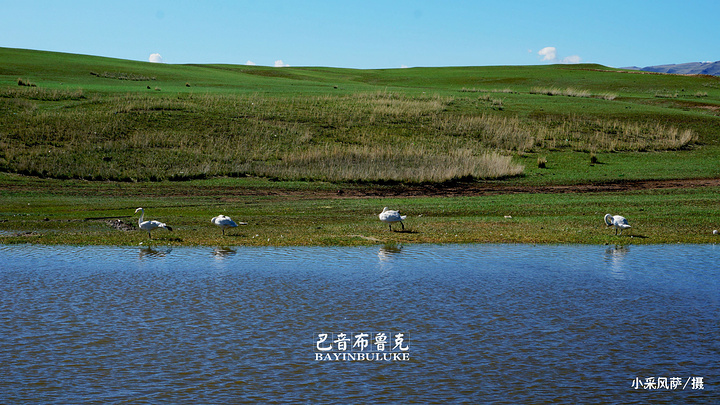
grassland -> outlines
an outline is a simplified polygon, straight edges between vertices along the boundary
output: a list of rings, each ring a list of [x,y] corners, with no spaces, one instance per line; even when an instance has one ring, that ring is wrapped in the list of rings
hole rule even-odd
[[[348,188],[344,194],[338,194],[334,184],[297,182],[280,185],[260,179],[246,179],[243,188],[237,188],[237,179],[223,178],[182,182],[135,183],[92,182],[73,180],[34,179],[12,174],[0,175],[6,187],[0,194],[0,243],[22,243],[99,245],[251,245],[346,245],[425,243],[581,243],[604,244],[691,243],[716,243],[720,237],[711,233],[720,227],[720,205],[716,204],[720,186],[635,190],[623,192],[596,192],[542,193],[490,191],[482,195],[449,197],[396,195],[391,197],[383,196],[383,190],[391,190],[394,186],[378,186],[375,196],[366,187]],[[377,217],[384,205],[398,209],[407,216],[404,232],[392,232]],[[174,231],[155,230],[150,240],[146,232],[137,230],[138,215],[133,212],[139,206],[146,208],[146,219],[157,219],[171,226]],[[629,218],[633,229],[619,236],[603,225],[602,219],[605,213],[621,213]],[[210,218],[221,213],[249,224],[231,230],[223,237],[220,230],[210,223]],[[127,231],[111,226],[118,220],[129,226]]]
[[[547,194],[534,192],[458,197],[405,197],[396,191],[410,185],[471,188],[478,184],[495,184],[505,188],[612,183],[640,180],[720,179],[720,77],[643,74],[593,65],[501,67],[461,67],[364,70],[311,67],[288,68],[224,65],[163,65],[78,55],[0,48],[0,242],[136,244],[144,235],[114,230],[98,218],[115,217],[128,221],[136,206],[145,206],[149,216],[171,223],[179,230],[156,238],[168,244],[358,244],[390,242],[465,242],[606,243],[615,239],[600,224],[605,211],[623,214],[640,223],[633,243],[713,242],[711,230],[720,228],[715,187],[606,193]],[[410,214],[409,233],[388,233],[375,218],[384,205],[400,208]],[[221,211],[252,223],[223,241],[208,219]],[[363,190],[349,198],[336,190]],[[686,218],[686,224],[673,226],[672,218]]]

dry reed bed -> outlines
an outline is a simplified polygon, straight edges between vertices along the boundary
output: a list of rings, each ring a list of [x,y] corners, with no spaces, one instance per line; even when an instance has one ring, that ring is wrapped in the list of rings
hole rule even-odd
[[[576,89],[570,87],[563,89],[554,87],[546,88],[534,87],[530,89],[530,94],[541,94],[553,96],[581,97],[586,98],[598,98],[610,101],[616,99],[618,95],[615,93],[606,92],[602,93],[594,94],[587,90]]]
[[[519,175],[524,168],[511,160],[512,153],[560,149],[601,152],[681,149],[697,138],[691,131],[668,126],[572,117],[534,120],[494,115],[481,98],[461,98],[437,96],[411,96],[388,92],[366,93],[342,96],[313,96],[281,98],[258,95],[183,95],[179,96],[135,95],[88,99],[80,93],[38,91],[34,88],[16,92],[6,91],[0,95],[0,169],[49,177],[124,180],[188,179],[222,175],[253,175],[295,179],[318,179],[336,181],[384,181],[438,182],[460,178],[492,178]],[[477,114],[461,113],[450,107],[456,102],[477,103]],[[47,108],[48,103],[65,101],[63,108]]]
[[[456,149],[440,154],[407,144],[397,148],[389,145],[366,145],[362,146],[352,145],[346,146],[334,144],[293,154],[278,164],[266,167],[262,170],[269,175],[285,178],[297,176],[297,173],[305,173],[308,178],[332,181],[388,181],[443,182],[451,179],[472,178],[494,178],[522,174],[523,166],[512,162],[512,157],[491,152],[480,155],[469,149]]]
[[[543,150],[556,150],[567,149],[586,152],[648,151],[677,150],[697,141],[697,135],[690,129],[681,130],[672,126],[667,126],[657,123],[651,124],[631,123],[614,120],[588,119],[575,116],[558,119],[537,120],[529,122],[513,117],[503,117],[484,114],[479,116],[466,116],[438,119],[435,124],[440,132],[463,137],[475,137],[484,145],[495,149],[522,152],[535,152]]]
[[[579,89],[568,87],[564,89],[555,87],[546,88],[544,87],[533,87],[529,90],[529,94],[537,94],[553,96],[581,97],[588,98],[598,98],[611,101],[619,96],[615,93],[608,92],[598,93],[593,93],[589,90]],[[478,89],[474,88],[470,89],[466,88],[462,88],[459,92],[468,93],[475,93],[479,92],[486,93],[496,93],[519,94],[520,92],[507,88],[499,89]]]

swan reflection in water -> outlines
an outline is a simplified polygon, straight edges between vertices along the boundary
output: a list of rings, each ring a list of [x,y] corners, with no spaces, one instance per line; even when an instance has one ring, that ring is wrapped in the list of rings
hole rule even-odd
[[[144,247],[139,250],[139,258],[142,259],[147,257],[152,258],[164,257],[172,251],[172,248],[156,249],[152,247]]]
[[[213,249],[213,255],[216,258],[220,259],[228,257],[237,253],[238,252],[234,249],[226,247],[217,247]]]
[[[385,244],[379,249],[378,254],[378,258],[382,261],[389,261],[392,257],[394,255],[401,253],[402,245],[398,244]]]
[[[628,278],[624,269],[624,262],[629,251],[629,247],[618,245],[613,247],[609,247],[605,250],[605,254],[610,263],[610,267],[611,275],[613,278],[622,280]]]

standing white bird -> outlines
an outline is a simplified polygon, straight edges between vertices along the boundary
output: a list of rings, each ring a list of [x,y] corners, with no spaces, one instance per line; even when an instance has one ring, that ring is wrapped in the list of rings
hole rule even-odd
[[[615,227],[616,235],[618,234],[618,228],[620,231],[620,236],[625,228],[626,229],[631,228],[626,218],[622,216],[618,215],[613,216],[610,214],[606,214],[604,218],[605,224],[609,227]]]
[[[222,229],[223,235],[225,235],[225,228],[231,228],[236,227],[239,225],[248,225],[244,222],[236,223],[229,217],[221,214],[221,215],[211,218],[211,222]]]
[[[406,216],[401,216],[399,211],[393,210],[389,210],[385,206],[383,210],[379,215],[379,219],[384,222],[388,223],[391,231],[392,231],[392,223],[396,222],[400,222],[403,230],[404,230],[404,225],[402,221],[406,219]]]
[[[172,231],[172,228],[161,222],[153,220],[144,221],[144,208],[137,208],[135,211],[136,214],[139,210],[142,213],[138,221],[139,228],[148,232],[149,238],[151,238],[150,230],[151,231],[157,228],[163,228],[169,231]]]

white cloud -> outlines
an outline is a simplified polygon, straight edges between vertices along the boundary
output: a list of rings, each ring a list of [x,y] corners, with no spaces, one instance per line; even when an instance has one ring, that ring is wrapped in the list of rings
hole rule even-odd
[[[402,64],[401,67],[403,69],[410,68],[406,65]]]
[[[561,61],[561,63],[566,64],[576,64],[581,62],[581,58],[577,55],[574,55],[563,58]]]
[[[275,67],[287,67],[291,66],[289,64],[285,64],[282,60],[276,60],[274,64]]]
[[[254,66],[257,64],[249,60],[244,64],[250,66]]]
[[[573,55],[565,57],[559,57],[556,47],[546,47],[537,52],[540,57],[541,55],[541,60],[546,62],[568,64],[576,64],[581,62],[581,57],[577,55]]]
[[[557,56],[557,51],[555,47],[546,47],[538,51],[538,55],[542,56],[542,61],[552,61],[556,60]]]
[[[163,59],[161,55],[158,53],[154,53],[149,56],[149,62],[154,63],[163,63]]]

